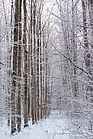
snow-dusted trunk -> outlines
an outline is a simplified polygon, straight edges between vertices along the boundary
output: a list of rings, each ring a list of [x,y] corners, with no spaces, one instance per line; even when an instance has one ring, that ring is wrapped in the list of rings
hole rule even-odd
[[[22,47],[21,49],[22,45],[21,47],[22,41],[22,20],[21,22],[22,18],[22,14],[21,16],[22,12],[22,0],[20,0],[18,7],[18,51],[17,49],[18,53],[18,64],[17,71],[18,81],[17,85],[18,89],[17,87],[18,90],[16,104],[17,102],[16,106],[17,112],[17,131],[19,132],[21,129],[21,78],[22,74],[20,73],[22,73],[21,69],[22,65]]]
[[[72,49],[72,60],[76,66],[77,64],[77,45],[75,32],[77,32],[75,30],[76,26],[75,22],[76,23],[75,19],[76,21],[75,16],[75,8],[74,1],[72,0],[72,43],[71,41]],[[76,78],[77,76],[77,68],[76,67],[72,65],[73,70],[72,81],[72,92],[73,96],[77,97],[78,95],[78,83]]]
[[[41,82],[39,82],[40,76],[40,65],[39,67],[40,63],[40,54],[39,56],[40,52],[40,44],[39,31],[38,33],[39,29],[39,23],[38,25],[39,20],[39,16],[38,14],[37,21],[37,51],[36,49],[37,53],[37,101],[36,99],[37,103],[37,118],[39,121],[39,102],[40,98],[39,97],[40,91],[40,87],[39,83]]]
[[[90,25],[90,29],[91,35],[90,33],[91,37],[91,41],[90,39],[91,43],[90,41],[92,49],[93,47],[93,0],[88,0],[88,5],[89,17]]]
[[[13,22],[13,0],[11,2],[11,45],[8,49],[8,54],[7,67],[9,69],[8,73],[7,77],[8,75],[8,126],[10,126],[10,120],[11,106],[11,102],[10,104],[11,100],[11,97],[10,99],[11,93],[11,68],[12,54],[12,49],[13,35],[13,28],[12,30]]]
[[[40,100],[41,98],[40,104],[41,108],[40,112],[40,116],[41,120],[43,117],[42,113],[43,113],[42,103],[43,99],[43,95],[42,97],[43,93],[43,74],[42,76],[43,72],[43,64],[42,60],[43,62],[42,54],[43,50],[42,52],[42,46],[43,48],[41,41],[42,43],[41,37],[42,33],[41,29],[42,31],[41,22],[41,11],[39,14],[39,32],[40,46],[40,59],[39,57],[40,61],[40,65],[39,63],[40,69],[40,97],[41,95]]]
[[[15,3],[15,11],[14,15],[15,13],[14,18],[14,39],[13,54],[13,79],[12,84],[13,84],[12,88],[11,99],[11,133],[14,133],[16,130],[16,115],[15,117],[16,113],[16,91],[17,81],[16,83],[17,79],[17,50],[18,36],[18,0],[16,0]]]
[[[11,133],[14,133],[16,130],[16,124],[17,126],[17,130],[20,131],[21,129],[21,38],[22,34],[21,29],[21,12],[22,4],[22,0],[18,1],[19,0],[15,0],[15,6],[14,4],[15,9],[14,18],[14,39],[13,54],[13,79],[12,83],[13,87],[12,85],[11,101]]]
[[[89,68],[88,66],[88,71],[91,77],[89,78],[92,83],[93,81],[93,0],[88,0],[88,5],[89,15],[90,27],[91,31],[90,38],[91,38],[90,42],[88,42],[90,46],[89,47],[89,51],[88,49],[86,56],[87,54],[87,57],[89,65],[88,64]],[[89,90],[90,88],[91,94],[91,101],[93,104],[93,85],[90,85]]]
[[[41,113],[41,117],[45,116],[44,115],[44,111],[43,106],[44,102],[45,90],[45,35],[43,30],[42,34],[43,38],[42,36],[43,40],[43,45],[42,43],[43,47],[42,45],[43,49],[42,47],[42,54],[43,52],[42,57],[43,61],[42,70],[42,86],[41,99],[41,106],[42,108]]]
[[[42,113],[42,103],[41,105],[42,99],[42,51],[41,36],[41,3],[39,3],[38,6],[38,11],[37,15],[38,13],[37,18],[37,117],[38,121],[40,119],[42,119],[42,117],[40,113]],[[40,101],[41,99],[41,103]]]
[[[45,109],[44,107],[45,113],[45,117],[47,117],[48,103],[48,56],[47,49],[48,45],[47,47],[47,41],[45,44],[45,103],[44,101],[45,105]]]
[[[31,38],[30,37],[31,49],[31,112],[32,120],[32,124],[34,124],[34,113],[33,104],[34,106],[33,97],[34,92],[33,81],[33,9],[32,11],[33,5],[33,1],[31,0],[30,14],[30,30],[31,28],[30,32]]]
[[[24,127],[28,126],[28,90],[27,92],[28,88],[27,75],[27,67],[28,69],[27,61],[28,57],[27,48],[27,11],[26,4],[26,0],[23,0],[23,9],[24,13],[23,18],[24,18],[23,33],[23,43],[24,47],[23,45],[24,49]]]
[[[32,89],[33,87],[32,94],[32,101],[31,99],[32,103],[32,121],[33,125],[37,120],[36,109],[36,90],[37,92],[36,88],[37,90],[36,81],[36,62],[37,64],[36,57],[36,0],[33,2],[33,49],[32,50],[33,58],[32,62],[33,62],[32,66],[33,68],[32,83]]]

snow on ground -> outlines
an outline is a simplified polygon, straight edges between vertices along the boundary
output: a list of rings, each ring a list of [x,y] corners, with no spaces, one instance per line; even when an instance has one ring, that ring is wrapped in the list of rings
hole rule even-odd
[[[52,113],[50,117],[41,121],[37,124],[30,126],[24,129],[19,133],[14,135],[14,136],[9,135],[8,130],[6,133],[5,130],[6,129],[0,130],[0,139],[70,139],[69,136],[69,132],[68,128],[69,124],[68,120],[63,116],[57,113]]]

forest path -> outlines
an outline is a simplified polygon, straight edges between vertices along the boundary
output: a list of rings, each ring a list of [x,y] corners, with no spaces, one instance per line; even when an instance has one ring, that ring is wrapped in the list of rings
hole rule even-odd
[[[14,136],[10,136],[9,134],[0,133],[0,137],[1,135],[0,139],[70,139],[69,127],[69,123],[67,119],[68,118],[66,118],[61,114],[60,114],[57,112],[52,112],[52,113],[49,118],[48,118],[44,120],[39,122],[38,124],[32,125],[22,130],[19,134],[15,134]]]

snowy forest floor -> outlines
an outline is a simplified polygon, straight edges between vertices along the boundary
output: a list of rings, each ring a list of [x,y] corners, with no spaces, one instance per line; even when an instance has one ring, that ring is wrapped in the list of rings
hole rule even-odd
[[[86,139],[86,136],[81,137],[77,135],[75,135],[75,129],[77,133],[78,132],[72,125],[70,120],[63,114],[61,114],[56,111],[54,112],[52,112],[50,116],[49,117],[49,118],[44,119],[37,124],[32,125],[28,125],[30,126],[24,129],[19,133],[17,133],[13,136],[9,134],[9,131],[8,128],[6,133],[6,127],[0,127],[0,139],[79,139],[83,138],[82,139]],[[75,136],[73,136],[73,131],[74,133]]]

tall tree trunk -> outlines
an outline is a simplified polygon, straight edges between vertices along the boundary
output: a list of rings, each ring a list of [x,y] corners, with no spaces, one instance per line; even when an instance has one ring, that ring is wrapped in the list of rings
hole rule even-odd
[[[77,45],[75,33],[75,11],[74,0],[72,0],[72,59],[75,65],[77,65]],[[76,78],[77,76],[77,68],[75,67],[73,67],[73,77],[72,81],[73,79],[72,84],[72,92],[75,97],[79,96],[78,95],[78,83]]]
[[[32,105],[32,110],[33,114],[32,112],[33,118],[32,124],[33,122],[33,124],[38,121],[37,120],[36,106],[36,93],[37,89],[36,76],[36,0],[33,2],[33,76],[32,77],[33,81],[32,79],[33,84],[32,89],[33,87],[32,97],[32,101],[33,107]]]
[[[45,117],[47,117],[47,112],[48,108],[47,104],[48,106],[48,58],[47,49],[47,45],[46,43],[45,50],[45,108],[44,106],[45,112]]]
[[[33,81],[34,77],[33,71],[34,73],[33,68],[33,27],[32,29],[33,23],[33,8],[32,10],[33,5],[33,1],[31,0],[31,4],[30,13],[30,29],[31,29],[30,33],[31,39],[30,37],[31,41],[30,39],[31,47],[31,112],[32,120],[32,124],[34,124],[34,97],[33,99],[34,91],[34,81],[33,83],[34,79]]]
[[[45,37],[44,30],[42,36],[43,34],[43,42],[42,46],[43,44],[42,48],[43,46],[42,50],[43,48],[42,53],[43,53],[42,56],[42,63],[43,61],[42,68],[42,86],[41,99],[41,108],[42,106],[41,113],[41,119],[44,117],[45,113],[45,111],[43,107],[44,102],[45,98],[44,95],[45,97]]]
[[[27,13],[26,4],[26,0],[23,0],[23,4],[24,18],[23,34],[23,43],[24,47],[23,45],[24,49],[24,127],[28,126],[28,91],[27,93],[28,88],[27,75],[27,71],[28,67],[27,62],[28,57],[27,46],[27,37],[26,33],[27,27]]]
[[[41,28],[42,30],[41,25],[41,12],[40,10],[39,17],[39,37],[40,43],[39,41],[40,45],[40,101],[41,99],[40,104],[41,107],[40,114],[41,112],[40,117],[42,120],[43,116],[42,118],[43,114],[42,116],[43,113],[42,103],[43,101],[43,63],[42,50],[42,46],[43,48],[41,41],[42,43],[41,37],[42,33]]]
[[[37,118],[39,121],[39,108],[40,110],[39,105],[39,98],[40,100],[39,95],[40,91],[40,87],[39,83],[41,82],[39,82],[40,76],[40,72],[39,74],[40,70],[40,65],[39,67],[40,63],[40,54],[39,56],[40,52],[40,44],[39,31],[38,33],[39,29],[39,24],[38,26],[39,19],[38,18],[40,17],[37,17]],[[39,15],[38,14],[38,16],[39,16]]]
[[[22,39],[22,23],[21,19],[22,15],[21,16],[22,12],[22,0],[19,1],[18,10],[18,66],[17,70],[18,82],[18,87],[17,102],[17,131],[20,132],[21,128],[21,73],[22,59],[22,50],[21,46],[22,42],[21,43]]]
[[[8,77],[9,75],[8,79],[9,77],[8,82],[9,83],[8,90],[8,110],[9,108],[8,113],[8,126],[10,126],[10,117],[11,109],[10,111],[11,105],[10,101],[11,103],[11,97],[10,99],[11,93],[11,86],[10,88],[11,84],[11,75],[10,68],[11,70],[11,65],[12,55],[11,57],[12,52],[12,48],[13,36],[13,28],[12,30],[13,22],[13,0],[11,2],[11,47],[7,50],[9,50],[8,54],[9,52],[9,56],[7,57],[9,57],[8,62],[8,66],[9,70],[8,75],[9,73]]]
[[[18,57],[17,52],[18,44],[17,46],[18,40],[18,3],[19,5],[18,0],[15,0],[15,11],[14,15],[15,13],[14,18],[14,40],[13,55],[13,77],[12,86],[11,101],[11,134],[15,132],[16,130],[16,115],[15,117],[16,113],[16,91],[17,81],[16,83],[17,79],[17,55]]]

